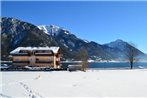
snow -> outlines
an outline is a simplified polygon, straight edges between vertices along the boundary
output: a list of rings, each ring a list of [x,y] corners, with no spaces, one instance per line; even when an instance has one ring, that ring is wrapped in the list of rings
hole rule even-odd
[[[38,97],[36,98],[57,97],[147,97],[147,70],[145,69],[139,69],[135,70],[89,70],[86,72],[77,71],[77,72],[60,71],[40,72],[0,72],[1,77],[2,81],[0,83],[0,89],[1,87],[0,96],[3,97],[25,97],[29,97],[33,98]]]
[[[67,30],[62,27],[59,27],[55,25],[41,25],[37,26],[40,30],[45,31],[43,32],[49,35],[56,36],[59,34],[60,30],[63,30],[64,32],[64,34],[69,35],[70,34]]]
[[[20,53],[18,52],[21,50],[31,50],[29,51],[36,50],[52,50],[54,52],[52,53],[57,53],[60,47],[19,47],[10,52],[10,54]]]
[[[63,45],[68,48],[68,46],[64,43]]]
[[[47,29],[45,25],[40,25],[42,26],[36,26],[41,30],[42,30],[47,34],[49,34]]]
[[[109,47],[113,48],[117,48],[121,50],[122,51],[124,51],[126,44],[127,43],[122,40],[118,39],[115,41],[111,42],[107,44],[103,44],[106,45]]]
[[[93,60],[88,60],[88,62],[96,62]]]
[[[53,51],[53,53],[58,53],[59,47],[50,47],[49,49]]]
[[[59,27],[54,25],[39,25],[41,26],[36,26],[41,30],[43,30],[46,34],[51,35],[58,35]]]
[[[10,52],[10,54],[17,53],[22,49],[23,49],[23,47],[19,47],[14,50]]]
[[[69,33],[65,31],[64,33],[68,35]]]
[[[86,43],[89,43],[89,41],[84,39],[83,41]]]

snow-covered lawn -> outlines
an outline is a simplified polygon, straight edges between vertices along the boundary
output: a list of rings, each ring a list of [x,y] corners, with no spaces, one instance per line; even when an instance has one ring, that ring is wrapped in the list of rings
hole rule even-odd
[[[77,71],[77,72],[60,71],[44,72],[0,72],[1,78],[0,86],[1,90],[0,93],[0,97],[12,98],[17,97],[29,97],[33,98],[38,97],[36,98],[57,97],[147,97],[147,70],[143,69],[137,70],[89,70],[86,72]]]

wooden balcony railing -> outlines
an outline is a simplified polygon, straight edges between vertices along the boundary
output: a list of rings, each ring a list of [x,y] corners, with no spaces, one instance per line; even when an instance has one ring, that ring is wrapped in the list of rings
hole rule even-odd
[[[33,55],[38,56],[52,56],[54,54],[48,53],[36,53]]]
[[[13,54],[13,56],[31,56],[27,53],[15,53],[17,54]]]
[[[13,61],[13,63],[30,63],[30,61]]]
[[[53,61],[37,61],[34,63],[53,63]]]

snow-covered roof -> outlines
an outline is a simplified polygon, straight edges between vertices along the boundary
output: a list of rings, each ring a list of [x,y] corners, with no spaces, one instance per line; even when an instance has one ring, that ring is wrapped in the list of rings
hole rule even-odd
[[[19,53],[20,50],[31,50],[29,51],[38,50],[49,50],[54,51],[52,52],[56,54],[58,51],[60,47],[19,47],[14,50],[9,53],[12,54]]]
[[[59,49],[59,47],[50,47],[49,49],[53,51],[53,53],[57,53]]]

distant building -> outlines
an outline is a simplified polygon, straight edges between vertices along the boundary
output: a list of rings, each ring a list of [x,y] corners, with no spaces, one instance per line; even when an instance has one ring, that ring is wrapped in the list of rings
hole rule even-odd
[[[17,66],[22,67],[26,66],[39,67],[45,67],[56,68],[60,68],[60,48],[58,47],[19,47],[14,50],[10,52],[10,54],[12,57],[13,66]]]

